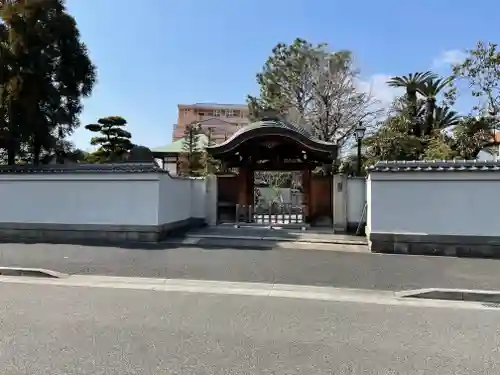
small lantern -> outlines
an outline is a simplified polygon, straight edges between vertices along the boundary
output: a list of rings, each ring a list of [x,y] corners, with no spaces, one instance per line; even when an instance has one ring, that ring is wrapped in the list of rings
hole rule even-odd
[[[364,137],[366,131],[366,127],[363,126],[362,122],[360,122],[358,127],[355,130],[355,137],[357,142],[361,141]]]

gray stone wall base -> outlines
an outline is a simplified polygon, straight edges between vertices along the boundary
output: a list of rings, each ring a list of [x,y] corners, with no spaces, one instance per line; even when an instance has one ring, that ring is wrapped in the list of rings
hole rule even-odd
[[[0,223],[0,242],[20,243],[27,242],[32,243],[36,242],[43,243],[72,243],[76,244],[89,243],[96,243],[100,244],[111,243],[156,243],[171,237],[179,236],[191,229],[201,227],[205,225],[205,220],[201,218],[192,218],[188,219],[156,226],[146,226],[116,225],[84,225],[62,224],[28,223]]]
[[[413,255],[427,255],[446,256],[467,257],[500,258],[500,237],[451,235],[417,235],[377,233],[370,233],[368,237],[370,251],[377,253],[410,254]]]
[[[360,223],[358,222],[348,222],[347,225],[347,229],[346,233],[351,234],[355,234],[357,230]],[[364,223],[362,223],[359,235],[361,236],[365,236],[365,230],[366,224]]]

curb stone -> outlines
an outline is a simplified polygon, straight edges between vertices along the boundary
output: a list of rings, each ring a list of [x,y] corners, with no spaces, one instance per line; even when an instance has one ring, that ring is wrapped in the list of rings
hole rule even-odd
[[[445,289],[433,288],[426,289],[422,289],[402,292],[397,292],[396,296],[400,298],[430,299],[438,300],[461,301],[481,302],[496,303],[500,303],[500,291],[482,290]]]
[[[51,270],[45,269],[32,268],[14,267],[0,267],[0,276],[13,276],[17,277],[21,276],[28,277],[51,278],[64,278],[69,276],[66,274]]]

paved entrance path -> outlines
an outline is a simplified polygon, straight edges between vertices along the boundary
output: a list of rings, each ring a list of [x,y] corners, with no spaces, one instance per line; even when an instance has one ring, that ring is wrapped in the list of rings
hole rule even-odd
[[[220,225],[216,227],[209,227],[188,233],[187,238],[208,238],[252,240],[292,242],[312,243],[365,245],[367,244],[366,237],[360,236],[334,234],[332,230],[327,228],[326,229],[310,228],[306,230],[300,230],[300,228],[295,228],[279,227],[275,229],[270,229],[263,226],[246,226],[242,224],[239,228],[235,228],[234,225]]]
[[[471,289],[500,290],[500,260],[393,255],[332,251],[311,251],[288,249],[258,250],[240,250],[232,248],[205,249],[198,247],[177,247],[165,245],[154,250],[118,248],[114,247],[38,244],[0,244],[0,266],[12,266],[42,268],[73,274],[92,274],[101,275],[192,279],[290,284],[343,287],[364,289],[397,290],[439,287]]]

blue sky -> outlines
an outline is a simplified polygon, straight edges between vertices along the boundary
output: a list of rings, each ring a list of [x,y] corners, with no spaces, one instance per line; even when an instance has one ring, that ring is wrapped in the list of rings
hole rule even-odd
[[[449,62],[460,56],[460,51],[473,47],[478,40],[498,41],[497,17],[500,12],[500,2],[496,0],[467,1],[463,0],[420,0],[416,2],[397,0],[361,1],[313,0],[99,0],[67,0],[68,10],[76,19],[93,61],[98,69],[99,81],[90,99],[86,99],[81,128],[72,136],[78,148],[89,149],[90,135],[82,126],[108,115],[120,115],[127,119],[134,143],[154,147],[171,143],[172,124],[176,122],[177,104],[201,102],[244,103],[247,94],[256,92],[255,74],[263,65],[273,46],[279,42],[292,42],[297,36],[315,43],[328,42],[332,50],[347,49],[352,50],[364,80],[372,84],[373,92],[383,100],[389,100],[392,93],[384,83],[388,76],[431,69],[445,73]]]

